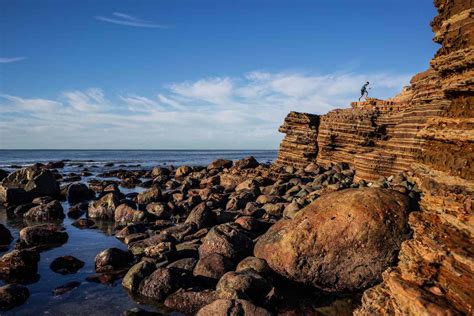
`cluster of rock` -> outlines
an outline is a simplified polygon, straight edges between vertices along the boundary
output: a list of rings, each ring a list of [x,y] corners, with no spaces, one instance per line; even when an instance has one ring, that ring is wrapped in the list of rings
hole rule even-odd
[[[95,260],[96,275],[87,276],[87,281],[109,283],[123,277],[122,284],[131,294],[184,313],[204,315],[234,313],[269,314],[283,301],[276,280],[282,275],[292,280],[313,285],[323,290],[337,293],[360,290],[380,280],[380,271],[390,266],[399,249],[400,243],[410,235],[406,225],[406,215],[410,209],[408,201],[417,199],[419,190],[402,175],[381,179],[377,182],[353,181],[354,173],[345,162],[324,167],[311,163],[303,168],[260,164],[252,156],[238,161],[216,160],[206,167],[157,167],[150,170],[114,170],[101,175],[119,180],[90,179],[88,184],[67,182],[58,172],[36,165],[13,172],[19,183],[25,183],[18,174],[26,174],[29,168],[36,168],[64,182],[61,186],[54,180],[55,198],[38,194],[27,199],[11,197],[3,201],[10,216],[21,217],[28,226],[22,229],[14,250],[0,257],[0,278],[16,287],[7,286],[0,288],[0,300],[4,292],[3,310],[22,303],[28,296],[26,285],[37,280],[39,252],[65,244],[69,236],[57,221],[65,216],[59,200],[69,200],[72,206],[67,216],[78,219],[73,224],[80,228],[95,228],[95,221],[115,221],[115,235],[125,244],[127,249],[109,248],[99,253]],[[54,260],[49,267],[58,274],[74,273],[84,266],[83,262],[71,256],[64,256]],[[327,256],[314,256],[300,244],[302,228],[305,234],[326,235],[327,246],[323,239],[318,246]],[[122,183],[137,184],[147,189],[142,192],[123,195],[118,186]],[[73,281],[53,290],[54,295],[60,295],[79,286],[81,282]],[[279,245],[274,238],[283,230],[293,236],[285,237],[292,245]],[[347,266],[349,276],[331,284],[335,275],[343,271],[343,266]],[[0,227],[6,246],[13,240],[5,227]],[[288,251],[295,254],[292,261],[279,262],[280,258],[287,257]],[[307,266],[300,264],[300,257],[307,253]],[[10,294],[16,289],[21,300],[14,300]],[[320,281],[314,277],[314,270],[321,272]],[[374,226],[373,232],[365,232],[369,223]],[[382,254],[386,260],[374,262]],[[387,237],[391,242],[387,248]],[[344,193],[342,201],[338,196]]]

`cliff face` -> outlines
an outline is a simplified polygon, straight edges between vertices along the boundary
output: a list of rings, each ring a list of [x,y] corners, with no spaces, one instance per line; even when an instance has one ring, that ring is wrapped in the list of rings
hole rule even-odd
[[[299,138],[289,137],[295,128],[292,120],[288,118],[280,131],[287,133],[276,163],[302,165],[312,162],[323,164],[334,162],[348,162],[356,171],[356,178],[372,180],[406,170],[422,191],[419,211],[410,214],[410,225],[414,233],[412,239],[403,243],[399,256],[399,265],[384,272],[382,284],[365,291],[362,307],[355,314],[454,315],[459,313],[472,314],[474,301],[474,219],[472,205],[474,188],[474,0],[436,0],[435,4],[439,14],[433,21],[434,40],[441,45],[428,70],[413,77],[410,86],[402,94],[388,101],[372,100],[352,104],[352,108],[332,111],[320,117],[294,113],[289,116],[305,116],[320,121],[316,131],[308,126],[298,125]],[[303,139],[313,139],[317,136],[315,144],[304,144],[312,148],[311,155],[305,156],[302,149],[298,152],[290,150]]]

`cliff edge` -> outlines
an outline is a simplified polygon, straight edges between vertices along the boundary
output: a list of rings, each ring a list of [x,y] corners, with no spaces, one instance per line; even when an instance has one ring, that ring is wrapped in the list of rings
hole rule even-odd
[[[361,315],[375,314],[388,315],[445,315],[472,314],[474,301],[474,219],[472,205],[474,187],[474,0],[434,0],[438,13],[431,25],[435,35],[433,40],[442,46],[431,61],[429,69],[413,77],[410,85],[399,95],[389,100],[370,99],[366,102],[354,102],[349,109],[336,109],[324,115],[290,112],[280,130],[286,135],[280,146],[277,164],[302,167],[315,162],[321,165],[333,163],[346,162],[356,171],[355,179],[375,180],[382,176],[388,176],[406,172],[422,192],[419,211],[410,214],[409,221],[414,237],[402,244],[397,266],[384,272],[382,283],[366,291],[363,296],[362,305],[354,314]]]

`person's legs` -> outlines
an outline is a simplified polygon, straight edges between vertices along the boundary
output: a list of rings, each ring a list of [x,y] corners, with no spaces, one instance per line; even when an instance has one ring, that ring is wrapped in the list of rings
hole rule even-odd
[[[359,98],[359,102],[364,95],[364,92],[366,91],[362,90],[361,91],[361,96]]]

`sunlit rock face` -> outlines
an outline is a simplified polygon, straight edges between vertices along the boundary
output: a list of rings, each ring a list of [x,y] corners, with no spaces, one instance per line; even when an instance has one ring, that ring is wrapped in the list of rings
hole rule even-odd
[[[474,298],[474,254],[472,250],[474,227],[472,200],[474,193],[474,144],[474,66],[474,2],[470,0],[434,0],[438,13],[432,23],[434,41],[442,45],[431,62],[429,70],[413,76],[410,86],[393,99],[385,101],[371,99],[366,102],[353,103],[351,108],[333,111],[312,120],[319,120],[319,125],[315,130],[311,124],[290,125],[287,119],[281,131],[288,134],[281,146],[278,163],[282,165],[316,163],[346,162],[356,170],[356,179],[374,180],[381,176],[388,176],[403,171],[408,171],[412,181],[416,182],[422,193],[419,211],[410,214],[409,223],[414,233],[413,238],[402,244],[398,265],[384,272],[382,283],[365,292],[362,305],[355,314],[450,315],[459,313],[472,314]],[[297,155],[297,159],[285,148],[298,147],[304,137],[314,139],[312,153],[317,152],[317,157]],[[299,139],[288,136],[297,131],[301,134]],[[301,115],[293,112],[288,117]]]

